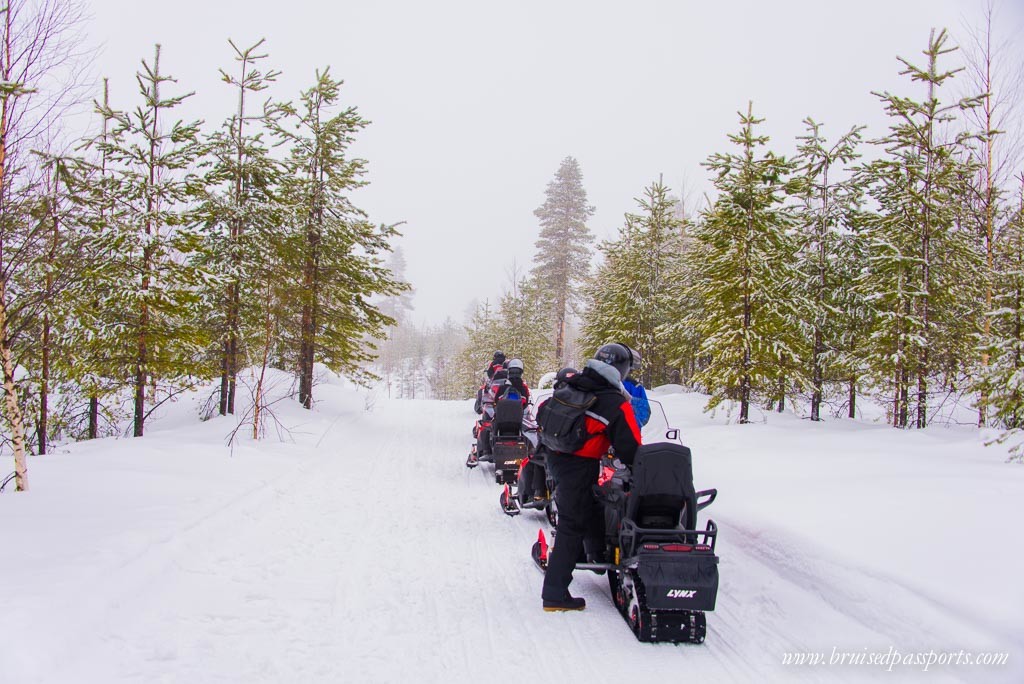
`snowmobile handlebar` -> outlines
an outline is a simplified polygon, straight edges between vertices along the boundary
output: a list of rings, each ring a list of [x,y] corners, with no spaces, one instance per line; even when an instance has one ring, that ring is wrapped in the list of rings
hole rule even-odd
[[[711,488],[713,489],[703,490],[696,493],[697,504],[696,507],[698,511],[702,510],[714,502],[717,496],[717,489]],[[704,501],[700,501],[704,497],[708,498]]]

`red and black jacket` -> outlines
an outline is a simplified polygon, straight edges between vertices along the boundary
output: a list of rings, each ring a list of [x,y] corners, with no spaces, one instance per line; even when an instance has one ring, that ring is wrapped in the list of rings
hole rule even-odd
[[[614,449],[616,457],[625,464],[632,464],[637,449],[641,443],[640,428],[636,420],[630,399],[625,396],[620,388],[614,386],[598,372],[589,366],[581,372],[568,379],[567,384],[580,390],[594,393],[597,399],[586,413],[586,428],[590,437],[582,448],[571,454],[580,457],[598,459],[607,454],[610,447]]]

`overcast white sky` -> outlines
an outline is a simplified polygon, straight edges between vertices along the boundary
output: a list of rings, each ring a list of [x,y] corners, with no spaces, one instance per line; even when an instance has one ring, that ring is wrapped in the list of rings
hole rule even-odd
[[[979,21],[984,0],[860,0],[856,2],[735,0],[595,1],[450,2],[446,0],[354,2],[235,0],[181,0],[160,4],[135,0],[91,0],[90,38],[102,46],[96,73],[110,78],[114,106],[135,105],[134,73],[142,57],[151,58],[154,42],[163,43],[163,69],[179,78],[182,89],[198,91],[182,115],[220,124],[235,103],[216,69],[232,65],[228,37],[243,47],[266,37],[267,66],[284,72],[273,95],[290,99],[313,82],[314,69],[328,65],[345,83],[344,98],[372,122],[354,149],[370,162],[369,186],[355,200],[377,222],[406,221],[402,240],[419,321],[461,320],[471,299],[498,296],[513,262],[528,268],[538,230],[532,211],[542,203],[545,187],[567,154],[579,159],[590,200],[597,209],[590,228],[601,239],[612,237],[644,187],[660,175],[677,194],[683,184],[696,198],[709,187],[700,161],[728,146],[725,136],[737,128],[737,113],[751,99],[777,149],[788,153],[806,115],[814,116],[833,137],[858,122],[869,125],[868,136],[882,133],[886,123],[872,90],[908,92],[909,82],[898,77],[897,55],[918,59],[932,27],[948,27],[955,38],[962,36],[964,23]],[[1024,26],[1024,0],[997,2],[998,33],[1019,36]]]

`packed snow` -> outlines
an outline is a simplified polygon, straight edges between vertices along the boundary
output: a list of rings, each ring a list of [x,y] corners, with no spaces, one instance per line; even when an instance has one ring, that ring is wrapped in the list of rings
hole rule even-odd
[[[637,643],[609,599],[606,578],[578,571],[572,589],[589,601],[583,613],[551,614],[540,610],[541,575],[529,560],[530,546],[547,523],[537,511],[510,518],[501,513],[490,466],[466,469],[473,402],[395,401],[324,374],[311,413],[288,400],[275,403],[276,422],[259,443],[242,435],[227,445],[236,418],[197,419],[201,393],[170,406],[148,424],[148,436],[78,443],[30,460],[30,493],[0,493],[1,570],[5,599],[0,615],[0,682],[463,682],[526,681],[755,682],[821,681],[1024,682],[1024,550],[1020,530],[1024,468],[1006,462],[1006,448],[986,446],[976,429],[935,426],[923,431],[898,431],[872,421],[836,419],[815,425],[792,414],[768,414],[763,421],[740,427],[725,412],[703,413],[705,397],[668,386],[651,391],[692,450],[697,488],[717,487],[719,499],[703,513],[718,521],[721,584],[717,611],[708,614],[708,639],[702,646]],[[890,652],[1007,653],[1002,666],[933,665],[785,665],[786,654]]]

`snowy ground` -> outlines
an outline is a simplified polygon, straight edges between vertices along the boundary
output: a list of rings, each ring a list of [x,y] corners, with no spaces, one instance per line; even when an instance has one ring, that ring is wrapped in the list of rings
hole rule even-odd
[[[699,646],[644,645],[635,641],[608,598],[605,578],[579,572],[572,589],[589,600],[583,614],[548,614],[540,611],[540,575],[529,561],[529,548],[544,520],[532,511],[514,519],[501,515],[489,466],[470,471],[463,466],[473,416],[470,402],[386,401],[334,382],[320,385],[315,413],[279,404],[279,419],[290,428],[290,438],[226,447],[223,440],[235,423],[221,418],[198,424],[190,402],[182,402],[149,426],[147,437],[78,444],[30,461],[31,493],[0,495],[0,582],[6,598],[0,611],[0,682],[489,682],[493,681],[640,682],[910,681],[1024,682],[1024,548],[1020,531],[1024,468],[1005,464],[1005,451],[984,447],[976,431],[941,428],[909,433],[851,420],[811,425],[792,416],[771,416],[768,423],[738,426],[702,413],[703,397],[666,390],[655,394],[694,452],[697,486],[719,488],[719,499],[707,512],[719,522],[722,585],[706,643]],[[833,652],[1009,652],[1006,666],[895,666],[784,666],[785,652]]]

